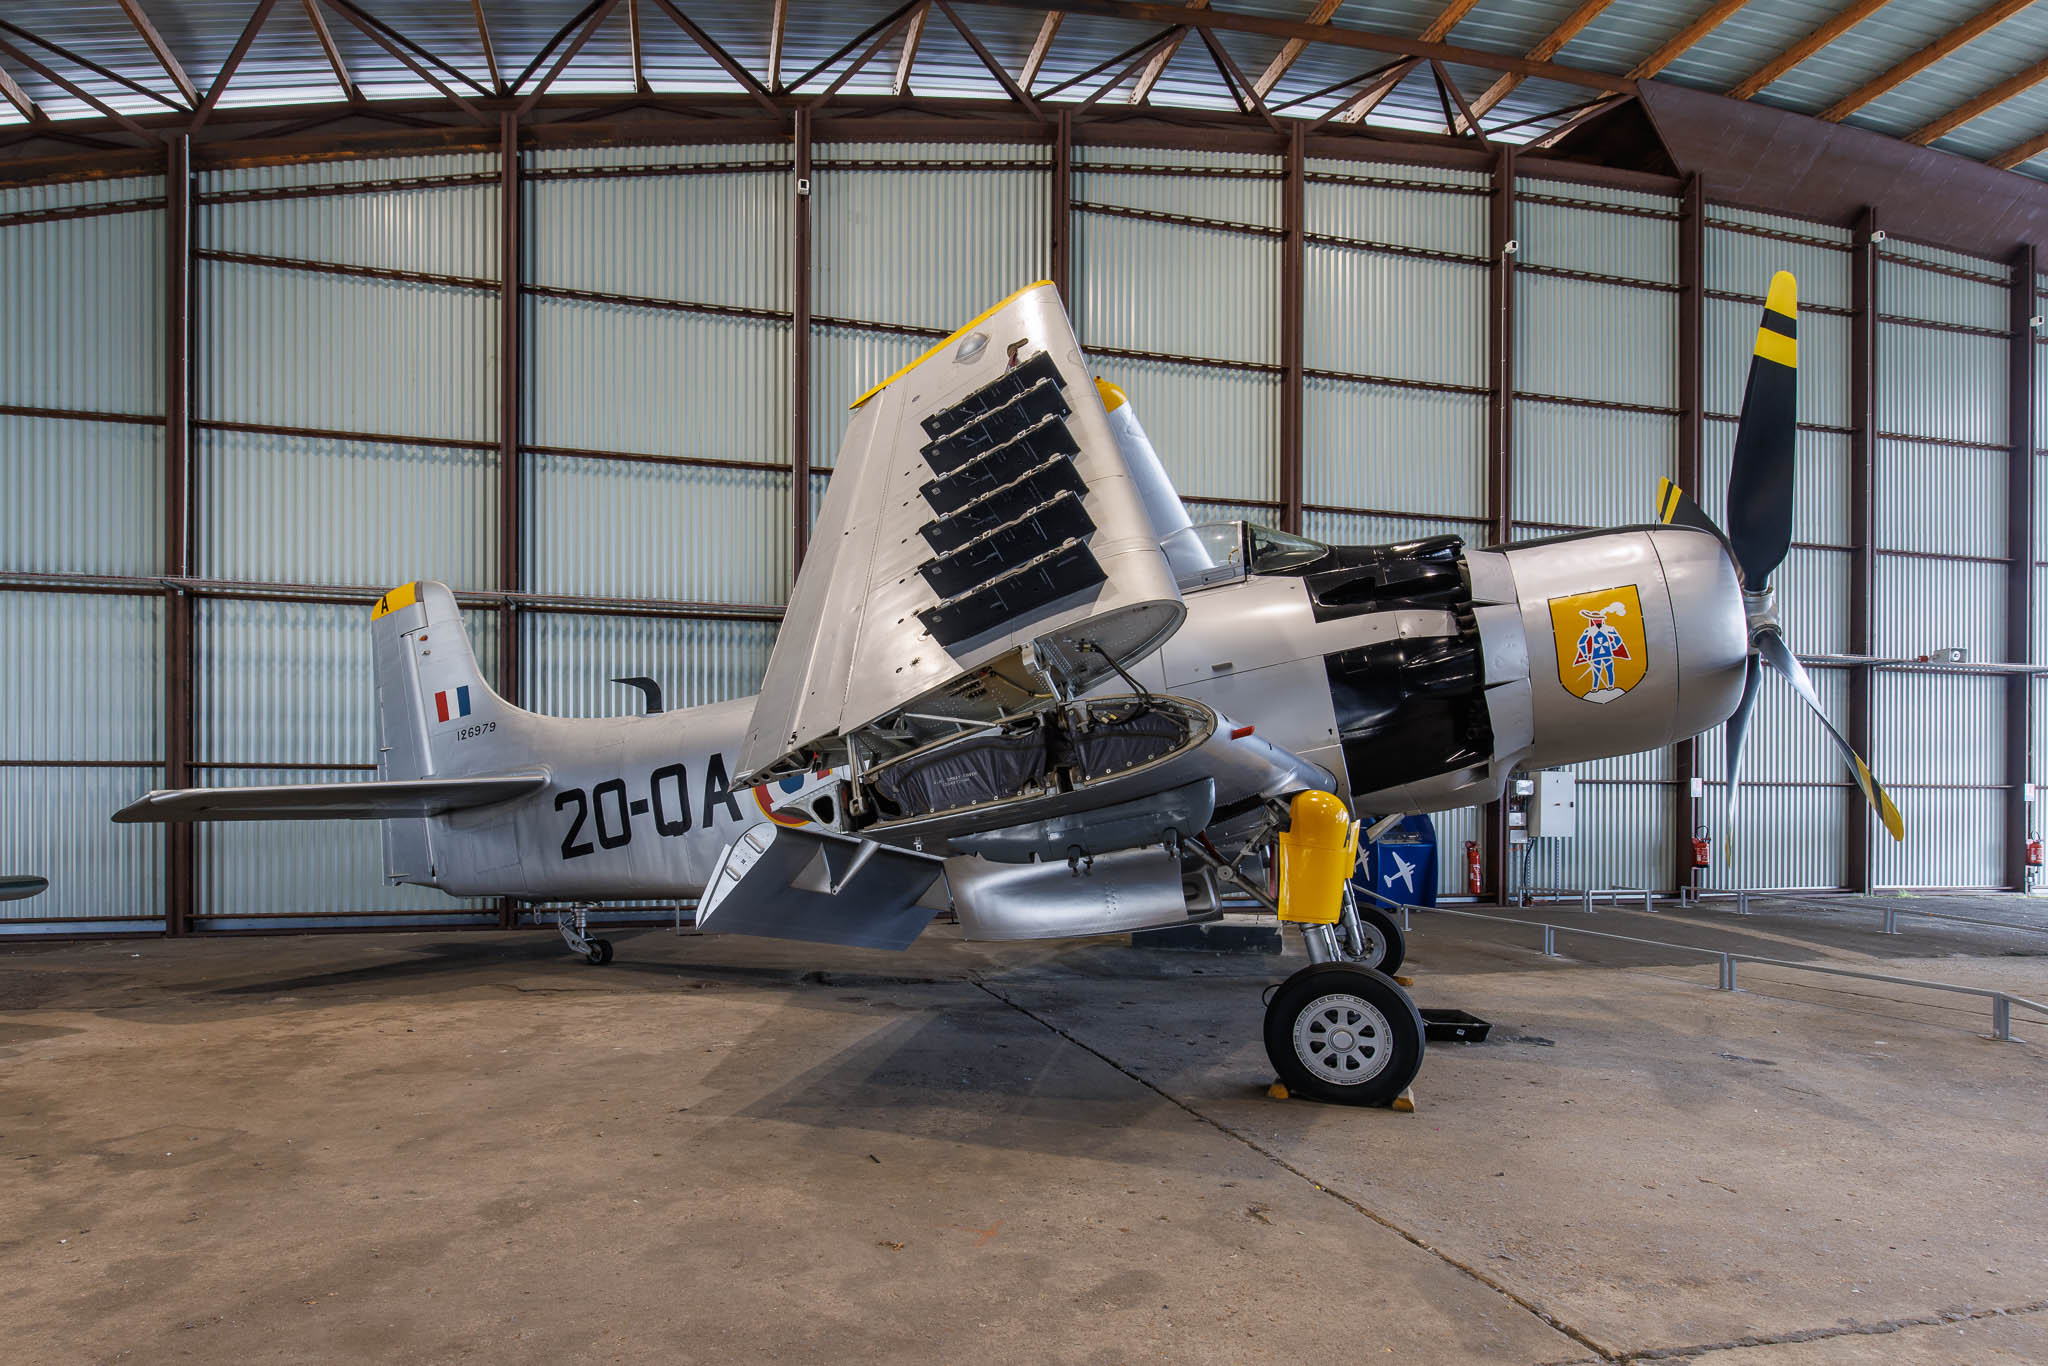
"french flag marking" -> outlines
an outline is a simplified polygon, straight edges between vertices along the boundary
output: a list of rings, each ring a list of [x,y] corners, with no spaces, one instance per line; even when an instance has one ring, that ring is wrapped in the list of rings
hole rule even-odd
[[[451,695],[448,691],[437,692],[434,697],[439,721],[446,722],[453,717],[469,716],[471,710],[468,686],[460,686],[453,691],[453,697],[455,710],[451,713],[450,703]]]

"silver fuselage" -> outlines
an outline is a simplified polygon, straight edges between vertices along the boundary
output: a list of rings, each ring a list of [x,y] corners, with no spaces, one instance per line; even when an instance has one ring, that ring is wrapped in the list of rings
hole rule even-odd
[[[1186,590],[1187,619],[1164,647],[1131,668],[1142,686],[1198,701],[1333,775],[1359,808],[1378,814],[1446,809],[1494,799],[1511,770],[1571,764],[1667,745],[1720,724],[1740,698],[1747,647],[1744,609],[1735,571],[1718,537],[1681,527],[1630,528],[1464,553],[1472,600],[1458,609],[1398,607],[1319,620],[1303,577],[1255,574]],[[411,832],[394,829],[392,877],[466,895],[589,900],[688,898],[700,893],[725,846],[791,793],[730,787],[754,708],[750,698],[645,717],[571,720],[516,712],[502,719],[509,746],[548,757],[549,786],[533,797],[418,822]],[[1484,710],[1492,744],[1477,760],[1390,785],[1372,771],[1350,771],[1326,661],[1338,653],[1383,644],[1461,638],[1475,643],[1484,663]],[[1593,625],[1600,609],[1625,603],[1625,610]]]

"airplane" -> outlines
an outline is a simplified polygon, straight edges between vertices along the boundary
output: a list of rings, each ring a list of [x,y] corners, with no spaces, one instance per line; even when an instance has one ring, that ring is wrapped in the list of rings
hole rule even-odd
[[[1418,893],[1414,883],[1416,865],[1402,858],[1399,853],[1390,851],[1390,855],[1395,865],[1395,871],[1387,875],[1383,882],[1390,891],[1396,882],[1401,883],[1411,898]]]
[[[1022,940],[1108,935],[1215,917],[1225,891],[1238,892],[1300,931],[1311,962],[1270,993],[1263,1029],[1268,1056],[1290,1093],[1346,1104],[1387,1104],[1413,1081],[1425,1051],[1421,1016],[1391,975],[1403,951],[1396,922],[1352,890],[1363,813],[1390,818],[1498,799],[1512,773],[1665,746],[1726,722],[1732,809],[1746,723],[1765,666],[1784,675],[1817,713],[1820,704],[1784,636],[1769,578],[1788,550],[1791,523],[1796,283],[1780,272],[1763,311],[1735,451],[1726,534],[1666,480],[1655,524],[1472,549],[1448,535],[1390,545],[1336,546],[1241,521],[1193,525],[1124,393],[1095,377],[1052,284],[1040,281],[988,309],[858,399],[758,696],[652,715],[575,720],[531,714],[495,694],[478,669],[449,588],[426,580],[391,589],[370,611],[380,742],[375,781],[149,792],[115,820],[380,820],[388,881],[556,904],[563,939],[595,964],[613,947],[587,932],[592,902],[695,896],[700,930],[902,950],[949,906],[967,939]],[[1897,809],[1831,725],[1864,793],[1900,837]]]

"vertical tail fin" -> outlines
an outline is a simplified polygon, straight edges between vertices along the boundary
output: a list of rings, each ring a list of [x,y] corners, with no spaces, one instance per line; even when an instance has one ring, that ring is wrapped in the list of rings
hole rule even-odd
[[[378,708],[381,776],[392,779],[469,775],[503,766],[506,744],[482,742],[518,709],[499,697],[481,675],[451,590],[438,582],[424,581],[398,586],[380,598],[372,612],[373,656]]]
[[[372,614],[373,666],[378,710],[379,776],[388,780],[479,774],[503,766],[514,738],[501,724],[519,711],[497,695],[483,679],[450,589],[438,582],[418,581],[395,587],[378,600]],[[382,821],[386,881],[437,886],[433,818],[407,818]]]

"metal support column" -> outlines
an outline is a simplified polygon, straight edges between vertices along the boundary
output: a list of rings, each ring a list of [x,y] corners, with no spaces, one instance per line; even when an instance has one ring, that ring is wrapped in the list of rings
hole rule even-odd
[[[1875,212],[1866,208],[1855,223],[1852,244],[1852,308],[1850,361],[1851,439],[1849,531],[1851,554],[1848,647],[1852,655],[1867,657],[1873,650],[1875,556],[1874,552],[1878,280]],[[1874,889],[1874,872],[1871,813],[1852,791],[1847,821],[1846,882],[1851,891],[1867,893]],[[1848,713],[1848,739],[1876,771],[1881,757],[1873,752],[1872,670],[1864,665],[1851,670]]]
[[[2010,352],[2008,388],[2008,439],[2010,446],[2007,501],[2008,586],[2005,631],[2006,660],[2015,663],[2031,663],[2035,537],[2034,511],[2036,464],[2035,355],[2037,347],[2032,319],[2038,310],[2036,250],[2026,243],[2010,257]],[[2003,881],[2013,890],[2025,890],[2025,850],[2031,813],[2026,798],[2031,775],[2031,675],[2015,674],[2006,679],[2004,775],[2008,786],[2003,847]]]
[[[1502,145],[1496,153],[1489,204],[1489,255],[1487,463],[1486,513],[1491,541],[1504,545],[1511,537],[1512,444],[1514,400],[1514,288],[1516,151],[1512,146]]]
[[[498,589],[507,594],[516,593],[522,585],[523,526],[522,433],[523,392],[525,372],[522,284],[524,261],[523,196],[517,115],[509,112],[501,116],[500,200],[499,303],[499,548]],[[508,598],[498,612],[497,691],[516,704],[522,701],[519,659],[521,623],[516,604]],[[498,905],[500,925],[509,928],[517,923],[517,905],[506,897]]]
[[[1280,288],[1280,345],[1283,374],[1279,422],[1279,492],[1283,530],[1301,532],[1304,471],[1305,137],[1302,123],[1291,123],[1286,151],[1281,210],[1283,237]]]
[[[1048,277],[1053,283],[1064,305],[1072,312],[1071,273],[1072,130],[1072,110],[1061,109],[1057,115],[1052,149]]]
[[[1705,214],[1703,181],[1697,174],[1689,178],[1682,197],[1678,234],[1678,405],[1680,409],[1675,478],[1678,485],[1697,499],[1701,494],[1704,399],[1703,351]],[[1692,865],[1690,837],[1700,820],[1699,805],[1692,788],[1699,771],[1699,741],[1694,737],[1677,743],[1673,752],[1675,841],[1671,852],[1673,885],[1682,893],[1698,876]]]
[[[800,108],[794,112],[791,220],[791,450],[792,576],[800,566],[807,549],[810,530],[810,449],[812,254],[811,238],[812,144],[811,118],[808,108]]]
[[[165,185],[165,417],[164,440],[165,574],[173,583],[165,591],[164,785],[171,788],[190,787],[196,728],[194,681],[193,602],[181,583],[194,575],[191,497],[192,196],[189,137],[181,133],[168,139]],[[189,930],[196,900],[196,843],[192,824],[178,821],[165,827],[165,929],[172,936]]]
[[[1486,517],[1491,542],[1504,545],[1511,537],[1512,444],[1514,399],[1514,279],[1516,155],[1513,146],[1503,145],[1496,152],[1489,206],[1488,384]],[[1485,807],[1483,859],[1484,885],[1488,895],[1505,905],[1509,883],[1508,864],[1510,847],[1507,803],[1500,799]]]

